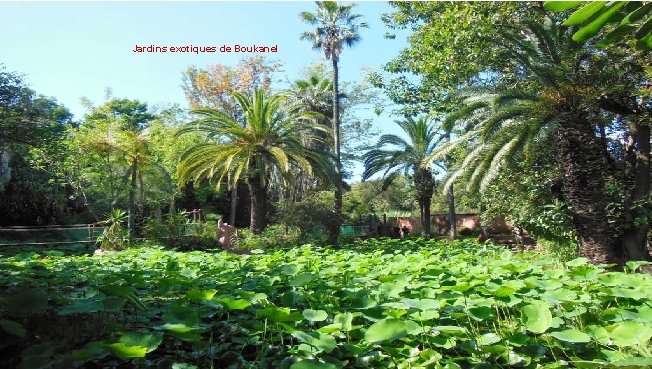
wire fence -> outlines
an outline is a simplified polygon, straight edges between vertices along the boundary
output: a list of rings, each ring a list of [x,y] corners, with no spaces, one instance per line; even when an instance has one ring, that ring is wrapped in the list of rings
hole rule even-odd
[[[79,244],[90,244],[95,243],[97,238],[103,233],[104,227],[97,224],[76,224],[74,225],[59,225],[37,226],[22,226],[0,227],[0,247],[17,246],[49,246]]]

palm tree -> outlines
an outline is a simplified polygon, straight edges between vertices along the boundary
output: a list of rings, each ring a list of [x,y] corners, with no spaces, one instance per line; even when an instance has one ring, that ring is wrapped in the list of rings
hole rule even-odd
[[[411,176],[414,183],[416,195],[420,210],[420,218],[424,235],[428,236],[430,232],[430,206],[435,184],[431,168],[422,166],[423,161],[434,152],[436,147],[444,137],[438,134],[425,117],[421,117],[415,120],[408,116],[405,120],[395,121],[407,136],[407,140],[392,134],[381,136],[377,144],[377,149],[371,150],[364,154],[363,158],[365,169],[363,173],[363,181],[377,173],[383,172],[383,190],[387,188],[394,179],[402,173],[407,176]],[[384,149],[383,146],[391,146],[391,149]]]
[[[444,183],[444,191],[448,190],[456,180],[466,176],[467,190],[483,192],[499,173],[501,169],[516,160],[520,161],[535,156],[535,143],[551,139],[557,127],[557,112],[553,105],[547,104],[544,97],[537,93],[529,94],[522,91],[509,91],[495,92],[483,88],[479,89],[469,89],[463,92],[466,97],[458,110],[448,115],[440,127],[449,137],[457,132],[457,136],[441,146],[427,158],[426,162],[442,158],[453,150],[462,147],[469,147],[468,151],[459,165],[449,171]]]
[[[294,81],[291,86],[287,91],[288,98],[288,102],[295,105],[300,112],[315,114],[317,124],[323,127],[329,127],[331,123],[332,113],[332,83],[331,79],[324,76],[322,70],[311,70],[304,78]],[[333,178],[324,178],[324,182],[315,181],[315,177],[307,176],[299,170],[295,170],[295,178],[294,185],[287,191],[279,192],[285,196],[287,194],[286,200],[298,201],[308,191],[315,188],[321,184],[326,185],[332,182]],[[326,131],[321,130],[310,127],[305,138],[302,141],[305,146],[324,152],[330,152],[332,145],[332,140],[330,130]],[[310,139],[313,135],[319,137],[319,141]]]
[[[233,95],[244,117],[245,126],[233,119],[227,112],[214,109],[197,109],[192,112],[201,117],[179,131],[179,134],[194,132],[207,134],[207,141],[192,147],[181,156],[178,173],[180,183],[216,178],[216,189],[220,188],[224,179],[232,189],[241,178],[246,179],[251,197],[251,217],[250,230],[255,233],[262,231],[267,225],[267,193],[270,176],[274,174],[282,178],[286,183],[291,181],[290,168],[295,166],[312,175],[332,175],[332,163],[329,157],[323,153],[303,146],[301,132],[305,132],[313,120],[312,116],[299,113],[296,109],[282,106],[285,98],[278,94],[267,97],[261,89],[256,89],[252,97],[237,93]]]
[[[345,45],[351,47],[361,40],[359,29],[368,27],[366,23],[357,21],[362,15],[350,13],[354,5],[340,5],[333,1],[317,2],[317,9],[315,13],[307,12],[300,12],[300,18],[306,23],[316,26],[315,30],[304,32],[300,38],[312,42],[313,49],[322,50],[326,59],[331,61],[333,69],[333,82],[332,86],[333,108],[332,124],[336,162],[335,173],[335,192],[334,215],[336,219],[329,233],[330,242],[337,245],[340,232],[342,205],[342,171],[340,147],[340,121],[339,92],[339,73],[338,64],[340,55]]]
[[[457,112],[451,115],[445,128],[450,133],[453,128],[458,128],[461,134],[427,158],[425,164],[438,159],[452,149],[461,145],[468,146],[472,148],[459,167],[448,179],[448,185],[463,174],[469,175],[472,188],[480,182],[480,187],[486,186],[494,178],[501,166],[513,159],[527,157],[534,142],[548,138],[554,139],[559,157],[560,168],[564,168],[563,189],[580,239],[582,253],[596,263],[616,262],[615,249],[615,235],[611,231],[607,220],[604,170],[606,166],[605,153],[595,133],[595,126],[589,118],[588,101],[591,91],[596,89],[591,78],[586,73],[591,70],[591,54],[581,49],[570,40],[570,34],[551,23],[548,28],[535,24],[531,24],[519,35],[502,34],[511,60],[519,67],[518,75],[512,85],[517,87],[506,91],[491,91],[466,100],[466,104]]]
[[[318,123],[325,126],[329,125],[333,115],[333,109],[332,88],[333,84],[331,80],[317,72],[312,72],[304,79],[295,80],[288,93],[292,102],[297,105],[297,108],[306,113],[318,113]],[[305,141],[306,145],[313,147],[318,147],[325,152],[329,147],[319,142],[311,142]],[[323,136],[324,131],[317,131],[316,134]],[[327,141],[325,136],[324,141]]]

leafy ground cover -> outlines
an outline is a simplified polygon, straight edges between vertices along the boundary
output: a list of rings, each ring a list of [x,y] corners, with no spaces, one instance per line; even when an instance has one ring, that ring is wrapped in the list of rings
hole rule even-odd
[[[289,368],[293,369],[378,368],[523,368],[598,367],[651,368],[652,307],[649,294],[652,289],[651,275],[631,273],[638,265],[630,262],[628,272],[609,272],[580,258],[561,265],[547,256],[526,252],[516,254],[495,246],[480,246],[470,241],[369,240],[340,250],[302,246],[287,250],[242,256],[218,252],[173,252],[154,247],[132,249],[101,257],[67,256],[57,253],[24,253],[0,259],[0,367],[45,368]]]

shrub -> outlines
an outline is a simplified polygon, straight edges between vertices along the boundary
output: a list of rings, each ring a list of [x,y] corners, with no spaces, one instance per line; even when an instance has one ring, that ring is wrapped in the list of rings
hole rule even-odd
[[[129,243],[128,231],[123,227],[123,223],[127,220],[127,214],[124,210],[118,209],[113,209],[108,218],[100,223],[105,226],[103,233],[97,238],[96,243],[104,250],[120,250],[126,247]]]

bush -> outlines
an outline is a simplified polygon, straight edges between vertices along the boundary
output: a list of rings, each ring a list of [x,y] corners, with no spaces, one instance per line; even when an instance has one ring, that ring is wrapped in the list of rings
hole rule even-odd
[[[238,230],[238,235],[233,246],[234,248],[247,249],[259,249],[280,248],[293,247],[300,243],[301,234],[298,228],[292,227],[287,227],[283,225],[271,225],[262,232],[258,234],[253,234],[247,229]]]
[[[192,235],[177,237],[170,237],[157,240],[160,244],[167,248],[172,249],[179,251],[194,251],[199,250],[214,249],[218,248],[217,240],[213,237],[209,237]]]
[[[169,214],[163,222],[153,218],[146,221],[144,228],[146,238],[155,241],[168,248],[173,248],[182,251],[200,250],[219,247],[216,240],[216,234],[217,222],[211,219],[203,222],[195,223],[191,223],[187,217],[187,212],[182,211],[173,214]]]
[[[552,255],[561,261],[567,261],[575,259],[579,256],[579,243],[576,239],[562,238],[547,239],[545,238],[537,238],[537,246],[542,249],[546,252]]]
[[[104,231],[97,239],[96,244],[98,244],[102,250],[120,250],[129,245],[129,239],[127,230],[124,228],[123,224],[126,220],[128,216],[126,212],[120,209],[114,209],[106,220],[100,223],[104,224]]]
[[[299,242],[323,243],[327,238],[328,230],[334,224],[335,218],[332,210],[333,196],[332,192],[322,192],[311,193],[305,197],[299,202],[279,204],[278,209],[277,221],[281,224],[291,228],[295,228],[299,230]],[[325,236],[322,240],[322,235]]]

